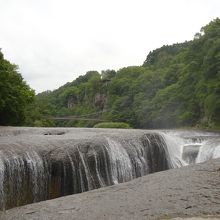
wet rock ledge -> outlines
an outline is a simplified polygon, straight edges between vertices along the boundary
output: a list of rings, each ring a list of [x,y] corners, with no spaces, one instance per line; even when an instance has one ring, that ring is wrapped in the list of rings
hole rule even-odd
[[[114,220],[115,219],[139,219],[182,219],[191,216],[215,216],[216,220],[220,214],[220,159],[212,160],[205,163],[160,172],[135,179],[129,182],[103,188],[79,194],[68,196],[11,209],[0,215],[0,220],[31,220],[35,219],[54,220],[75,219],[79,220],[83,219],[87,220],[108,219]]]

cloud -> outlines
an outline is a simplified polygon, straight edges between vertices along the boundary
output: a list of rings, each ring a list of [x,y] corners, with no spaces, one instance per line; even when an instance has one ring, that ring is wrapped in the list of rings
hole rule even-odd
[[[170,44],[192,39],[195,33],[199,31],[201,27],[218,16],[218,11],[220,4],[219,0],[156,0],[152,1],[146,0],[61,0],[21,0],[17,1],[11,0],[4,1],[0,0],[1,5],[0,12],[0,47],[8,60],[19,65],[20,71],[27,82],[38,92],[50,89],[54,89],[63,84],[74,79],[78,76],[84,74],[87,70],[118,69],[123,66],[134,65],[141,65],[149,51],[166,44]]]

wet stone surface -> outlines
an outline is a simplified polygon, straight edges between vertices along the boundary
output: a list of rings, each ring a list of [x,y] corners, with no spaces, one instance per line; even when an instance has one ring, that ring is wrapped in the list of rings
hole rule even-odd
[[[55,220],[74,219],[81,220],[92,219],[90,220],[105,219],[113,220],[120,219],[130,219],[134,220],[147,219],[151,220],[155,219],[186,219],[190,220],[209,219],[219,219],[220,211],[220,159],[216,159],[205,163],[156,173],[141,177],[126,183],[124,183],[87,192],[33,204],[8,210],[2,214],[0,219],[7,220],[17,219],[18,220],[48,219]]]
[[[166,149],[166,145],[160,133],[152,131],[104,129],[44,128],[24,128],[0,127],[0,210],[9,209],[14,207],[59,197],[83,192],[128,181],[146,174],[163,170],[170,168],[170,159]]]
[[[180,217],[169,219],[172,220],[219,220],[220,218],[220,216],[198,216],[196,217],[192,217],[184,218]]]
[[[206,161],[220,156],[220,135],[213,132],[169,130],[165,131],[109,129],[49,128],[24,128],[0,127],[0,209],[10,209],[5,212],[1,212],[0,219],[115,219],[170,219],[179,217],[183,218],[193,216],[218,215],[220,211],[219,191],[220,187],[220,161],[216,160],[194,166],[151,174],[156,172],[187,165],[191,163]],[[22,205],[35,202],[33,205],[22,206]],[[18,206],[23,207],[12,208]]]

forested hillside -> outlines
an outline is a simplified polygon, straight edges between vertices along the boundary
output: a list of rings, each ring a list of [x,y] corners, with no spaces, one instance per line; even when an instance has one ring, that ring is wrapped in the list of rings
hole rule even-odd
[[[25,120],[26,114],[27,106],[34,101],[34,92],[26,83],[23,79],[21,75],[18,71],[18,67],[16,65],[12,64],[4,58],[3,54],[0,49],[0,125],[23,125]]]
[[[73,120],[65,121],[52,121],[49,116],[78,115],[91,115],[91,117],[99,117],[93,113],[102,112],[101,117],[104,121],[119,122],[127,122],[131,127],[138,128],[167,128],[188,126],[213,127],[220,127],[220,19],[217,18],[201,29],[201,32],[196,34],[193,41],[168,46],[164,46],[149,53],[142,66],[132,66],[123,68],[117,71],[111,70],[107,70],[100,73],[96,71],[89,71],[84,75],[52,92],[50,91],[44,92],[38,95],[35,103],[30,106],[26,120],[26,125],[39,126],[86,126],[91,127],[98,122],[92,121]]]

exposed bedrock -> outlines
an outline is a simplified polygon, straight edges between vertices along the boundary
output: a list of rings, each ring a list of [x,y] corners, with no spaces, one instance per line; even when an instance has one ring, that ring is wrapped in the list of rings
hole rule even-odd
[[[95,220],[99,219],[112,220],[143,220],[147,220],[190,219],[191,216],[197,216],[191,220],[208,219],[208,215],[212,219],[219,219],[220,211],[220,159],[216,159],[200,164],[187,166],[177,169],[173,169],[148,175],[128,182],[82,193],[68,196],[15,208],[8,210],[0,216],[1,220],[32,220],[36,219],[53,220],[70,220],[74,219],[81,220]]]
[[[49,198],[54,198],[60,196],[78,193],[106,186],[124,182],[154,172],[165,170],[170,168],[169,157],[164,141],[160,135],[152,133],[153,134],[143,134],[140,138],[130,139],[119,139],[110,137],[102,138],[102,140],[97,139],[96,141],[81,141],[78,143],[74,143],[74,145],[62,147],[54,150],[49,154],[47,158],[50,163],[50,178],[49,189],[50,193]]]
[[[13,207],[55,198],[67,195],[79,193],[98,188],[125,182],[148,174],[198,162],[217,157],[220,145],[219,135],[215,133],[195,133],[192,137],[192,132],[180,131],[155,131],[133,130],[101,129],[55,129],[50,128],[46,129],[26,128],[3,128],[2,126],[0,136],[0,209],[8,209]]]

